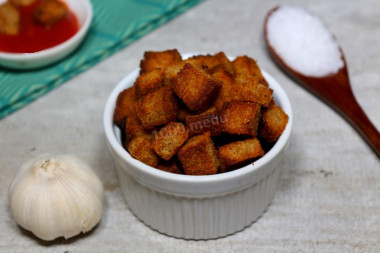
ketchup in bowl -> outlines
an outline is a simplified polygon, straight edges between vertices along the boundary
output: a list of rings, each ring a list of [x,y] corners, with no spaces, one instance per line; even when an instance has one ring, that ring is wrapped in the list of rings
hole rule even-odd
[[[42,0],[38,0],[31,5],[19,8],[21,19],[20,30],[17,35],[9,35],[0,33],[0,51],[8,53],[32,53],[53,47],[69,39],[77,33],[79,29],[79,24],[76,16],[68,7],[68,12],[63,18],[53,25],[49,26],[43,25],[37,22],[34,17],[34,11],[36,7]]]

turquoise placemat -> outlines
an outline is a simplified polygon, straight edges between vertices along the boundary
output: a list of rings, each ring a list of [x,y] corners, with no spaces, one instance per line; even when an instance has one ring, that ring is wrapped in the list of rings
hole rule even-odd
[[[74,76],[82,72],[138,39],[144,35],[202,1],[203,0],[92,0],[94,11],[94,17],[93,22],[86,39],[79,49],[72,55],[60,62],[47,68],[30,71],[13,71],[0,68],[0,119],[22,107],[53,89]]]

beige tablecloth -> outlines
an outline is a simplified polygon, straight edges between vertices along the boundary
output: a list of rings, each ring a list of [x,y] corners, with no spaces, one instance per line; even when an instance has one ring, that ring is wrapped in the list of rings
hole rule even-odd
[[[264,43],[262,27],[265,13],[277,4],[286,3],[298,4],[318,15],[334,33],[342,46],[348,63],[353,90],[359,102],[377,128],[380,129],[380,5],[378,0],[348,1],[291,1],[211,0],[200,4],[183,15],[151,33],[120,52],[22,109],[0,121],[0,230],[0,252],[108,252],[380,252],[380,161],[352,128],[339,116],[325,105],[298,86],[275,65],[268,54]],[[138,67],[139,62],[145,50],[162,50],[176,47],[182,52],[211,52],[224,51],[229,55],[248,55],[257,59],[260,66],[275,77],[283,86],[291,100],[294,112],[294,126],[291,145],[281,165],[283,174],[278,191],[267,212],[256,222],[241,232],[221,239],[208,241],[188,241],[171,238],[153,231],[137,220],[128,209],[122,197],[111,158],[106,146],[102,125],[102,115],[105,101],[113,87],[128,73]],[[101,177],[106,189],[104,217],[98,227],[90,233],[67,241],[59,240],[52,243],[44,243],[18,227],[12,218],[8,206],[7,189],[18,167],[25,161],[39,154],[48,152],[73,153],[89,162]]]

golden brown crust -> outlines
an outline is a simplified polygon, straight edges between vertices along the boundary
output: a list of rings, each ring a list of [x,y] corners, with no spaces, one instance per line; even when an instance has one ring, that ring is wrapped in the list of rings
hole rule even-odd
[[[142,123],[142,126],[147,129],[151,129],[157,126],[166,124],[171,121],[175,121],[178,111],[178,105],[173,92],[170,87],[164,86],[147,95],[139,100],[136,105],[136,111],[138,116]]]
[[[217,150],[215,148],[209,133],[208,131],[206,134],[200,135],[195,136],[188,140],[179,150],[177,156],[183,167],[185,174],[190,175],[210,175],[216,173],[220,164]]]
[[[257,131],[260,118],[260,111],[261,107],[257,104],[252,102],[228,102],[223,105],[221,112],[222,126],[222,131],[230,134],[245,135],[254,137],[257,135]]]
[[[168,161],[160,161],[159,165],[158,165],[157,169],[171,173],[180,174],[184,174],[180,165],[176,159],[172,159]]]
[[[272,143],[276,141],[283,132],[286,127],[288,120],[288,115],[284,112],[280,106],[278,106],[273,99],[268,108],[264,108],[260,122],[259,131],[259,136],[268,143]]]
[[[47,25],[53,25],[59,21],[67,14],[68,10],[67,6],[65,4],[58,0],[46,0],[38,4],[34,11],[34,16],[37,21],[42,24]]]
[[[249,57],[245,56],[238,56],[232,63],[235,74],[235,77],[238,82],[243,83],[261,84],[265,86],[269,86],[262,74],[260,69],[257,64],[255,60]]]
[[[2,33],[8,35],[16,35],[19,33],[20,27],[20,14],[18,10],[18,9],[8,2],[5,3],[0,5],[0,33]]]
[[[141,97],[146,95],[163,86],[163,81],[164,75],[161,69],[155,69],[151,71],[146,73],[141,74],[136,80],[134,84],[137,98],[141,98]]]
[[[262,148],[258,139],[254,138],[255,139],[248,139],[243,141],[239,141],[235,142],[219,147],[219,152],[221,164],[221,172],[225,172],[232,167],[239,165],[257,158],[263,156],[264,152]]]
[[[161,69],[163,72],[168,67],[181,61],[182,61],[182,57],[176,49],[171,49],[173,50],[159,51],[148,51],[144,53],[144,58],[140,63],[140,74],[152,71],[154,69]]]
[[[199,55],[191,57],[185,61],[187,61],[187,62],[195,65],[206,70],[210,73],[214,73],[217,70],[221,70],[221,69],[233,75],[234,75],[234,69],[232,63],[226,56],[224,52],[220,52],[213,55]]]
[[[218,113],[215,107],[211,107],[206,111],[200,114],[196,115],[190,115],[185,118],[185,124],[190,136],[201,134],[206,132],[210,132],[211,136],[216,136],[220,135],[221,131],[221,125],[222,123]]]
[[[193,111],[203,111],[207,109],[211,104],[217,95],[220,88],[221,88],[222,84],[218,81],[214,79],[207,73],[201,69],[193,65],[186,63],[179,73],[178,73],[176,81],[174,85],[174,90],[178,97],[180,97],[189,109]]]
[[[9,2],[13,5],[19,7],[24,7],[30,5],[36,1],[37,0],[8,0],[8,2]]]
[[[241,97],[240,92],[238,89],[239,87],[232,75],[227,72],[223,70],[219,70],[221,71],[216,71],[212,76],[216,79],[222,82],[222,86],[216,98],[213,103],[217,110],[221,110],[225,102],[234,101],[239,101],[240,97]]]
[[[153,149],[151,143],[148,138],[147,138],[143,136],[139,136],[131,140],[127,146],[129,152],[133,157],[150,166],[155,167],[157,166],[159,162],[159,158]]]
[[[168,67],[166,69],[164,72],[164,84],[173,88],[177,75],[181,69],[182,69],[186,62],[185,61],[181,61]]]
[[[174,122],[170,122],[165,126],[156,134],[152,144],[153,144],[153,148],[158,155],[165,160],[171,159],[177,152],[177,151],[188,138],[188,134],[186,128],[182,123]]]
[[[119,128],[124,129],[125,127],[126,118],[131,115],[135,115],[135,106],[136,102],[135,91],[135,87],[131,87],[122,91],[118,96],[116,103],[115,112],[114,110],[113,120],[114,122]]]
[[[238,83],[239,95],[239,101],[245,101],[254,102],[259,104],[265,107],[269,106],[269,104],[272,99],[273,90],[264,85],[260,84],[248,83]]]

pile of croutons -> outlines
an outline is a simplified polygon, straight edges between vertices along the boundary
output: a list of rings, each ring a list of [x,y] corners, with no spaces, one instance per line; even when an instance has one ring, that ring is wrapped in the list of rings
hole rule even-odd
[[[133,157],[155,168],[169,172],[190,175],[208,175],[230,171],[250,163],[263,156],[268,149],[275,143],[286,127],[288,120],[288,115],[275,102],[272,98],[273,91],[268,85],[255,61],[247,56],[242,56],[230,61],[223,52],[212,55],[198,55],[184,60],[176,49],[158,52],[149,51],[145,53],[140,65],[140,74],[133,86],[121,92],[118,97],[114,114],[114,122],[122,131],[123,145]]]
[[[53,25],[63,18],[67,14],[68,10],[67,6],[62,2],[58,0],[9,0],[4,3],[0,5],[0,32],[4,34],[11,35],[16,35],[20,32],[22,23],[22,19],[19,8],[27,7],[33,4],[37,4],[34,10],[34,20],[43,25],[49,26]]]

